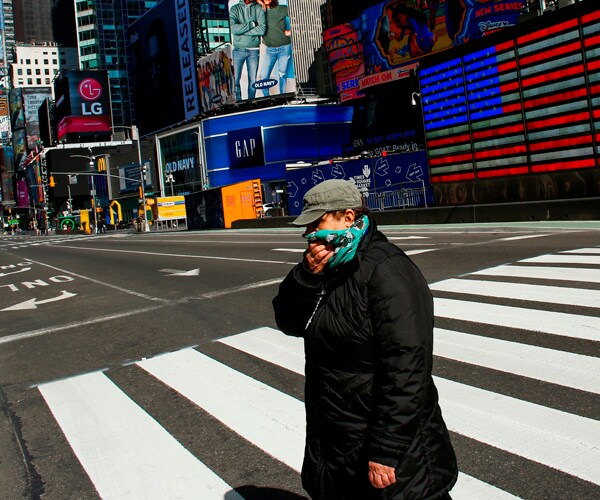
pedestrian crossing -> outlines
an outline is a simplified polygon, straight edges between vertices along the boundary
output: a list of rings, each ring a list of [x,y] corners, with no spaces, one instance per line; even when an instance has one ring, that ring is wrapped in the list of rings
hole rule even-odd
[[[461,367],[453,375],[434,373],[443,415],[452,434],[478,444],[492,457],[514,457],[542,475],[532,484],[553,483],[555,477],[569,478],[581,487],[585,497],[600,498],[600,359],[597,355],[600,341],[600,246],[535,257],[478,271],[432,284],[436,316],[434,355],[438,364]],[[128,386],[114,383],[109,370],[48,382],[37,387],[81,465],[102,498],[169,498],[242,499],[220,469],[206,465],[202,450],[190,451],[138,402],[128,395]],[[303,342],[267,326],[223,337],[212,344],[227,352],[226,362],[206,353],[213,350],[200,345],[143,359],[123,368],[137,373],[170,389],[198,410],[211,416],[235,436],[290,469],[290,477],[300,471],[304,445],[304,404],[299,398],[248,374],[232,361],[246,355],[268,371],[283,370],[301,378],[304,374]],[[496,481],[472,468],[462,471],[451,496],[456,499],[498,499],[540,497],[544,494],[520,481]],[[540,384],[552,393],[553,388],[588,407],[587,411],[566,411],[549,399],[543,403],[532,400],[527,387]],[[475,369],[501,381],[503,374],[518,378],[524,385],[512,391],[494,391],[466,376]],[[584,354],[569,349],[570,341],[586,342],[592,352]],[[509,330],[515,334],[508,340],[494,335],[496,330]],[[508,466],[502,472],[505,476],[517,473]],[[469,450],[456,449],[460,460]],[[557,341],[566,342],[559,348],[554,347]],[[575,497],[568,492],[564,492],[565,499]],[[538,339],[553,339],[549,344]]]

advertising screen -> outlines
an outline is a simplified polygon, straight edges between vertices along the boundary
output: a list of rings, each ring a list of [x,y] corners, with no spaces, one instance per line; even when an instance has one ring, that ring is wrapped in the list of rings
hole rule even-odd
[[[66,70],[60,72],[55,88],[56,102],[55,119],[57,123],[57,139],[60,140],[68,135],[84,136],[103,135],[110,134],[112,129],[112,119],[110,95],[107,71],[82,71]]]
[[[227,46],[199,59],[197,67],[199,94],[202,111],[207,111],[218,108],[223,105],[235,103],[235,81],[233,73],[233,66],[231,50],[231,46]]]
[[[40,137],[39,109],[47,98],[51,98],[51,90],[48,88],[23,88],[23,94],[24,112],[25,116],[27,135],[27,145],[28,149],[32,149],[37,145]]]
[[[296,88],[291,40],[291,26],[288,10],[287,0],[261,0],[246,6],[243,0],[230,0],[228,4],[230,27],[232,38],[232,61],[234,80],[234,93],[236,101],[251,99],[273,95],[296,92]]]
[[[424,151],[410,153],[372,157],[333,163],[319,166],[295,169],[286,171],[289,215],[299,215],[302,210],[304,194],[310,189],[324,180],[333,179],[346,179],[354,182],[364,196],[374,195],[375,192],[380,193],[387,191],[397,191],[402,188],[422,190],[429,185],[426,155]],[[424,205],[426,200],[421,199],[419,204]],[[429,204],[433,201],[429,198],[426,202]]]
[[[600,29],[600,11],[555,24],[550,28],[535,31],[452,60],[421,70],[420,75],[426,138],[432,181],[444,182],[530,173],[551,172],[593,167],[597,165],[597,143],[600,85],[600,40],[596,34]]]
[[[475,40],[504,28],[515,25],[523,7],[524,0],[511,1],[505,0],[445,0],[423,2],[414,0],[389,0],[363,10],[361,17],[349,23],[329,29],[324,34],[324,42],[333,70],[340,95],[345,100],[361,96],[361,90],[369,86],[401,79],[403,75],[394,70],[411,64],[430,54]],[[363,64],[363,77],[361,71],[360,59]],[[352,70],[352,76],[347,74]]]
[[[189,0],[163,0],[133,23],[128,30],[128,50],[130,58],[135,112],[138,127],[142,135],[157,131],[186,120],[191,120],[199,114],[199,108],[193,32]]]

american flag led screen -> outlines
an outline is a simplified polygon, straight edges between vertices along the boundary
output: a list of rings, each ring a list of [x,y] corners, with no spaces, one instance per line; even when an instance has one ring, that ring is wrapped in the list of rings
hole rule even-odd
[[[419,71],[427,147],[432,182],[443,182],[529,173],[547,172],[594,167],[598,165],[600,133],[600,12],[594,12],[477,51],[430,67],[424,67]]]

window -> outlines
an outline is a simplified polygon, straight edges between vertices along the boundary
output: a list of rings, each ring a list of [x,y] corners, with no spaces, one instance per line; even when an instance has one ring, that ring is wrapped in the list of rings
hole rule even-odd
[[[36,83],[37,85],[41,85],[42,81],[41,78],[36,78]]]
[[[33,83],[33,82],[32,78],[28,78],[27,80],[27,84],[30,85],[34,84]]]
[[[49,64],[49,60],[48,59],[44,59],[44,64],[47,65]]]
[[[26,71],[27,75],[32,75],[32,71],[29,67]]]
[[[18,68],[17,70],[17,74],[19,75],[23,75],[23,70],[22,68]]]

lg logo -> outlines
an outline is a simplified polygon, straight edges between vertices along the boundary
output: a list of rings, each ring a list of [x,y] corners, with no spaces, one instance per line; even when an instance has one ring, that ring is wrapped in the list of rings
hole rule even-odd
[[[92,78],[88,78],[83,80],[82,80],[79,86],[79,93],[82,98],[88,101],[96,101],[102,94],[102,87],[99,81]],[[81,104],[82,115],[101,115],[103,112],[102,104],[99,102],[95,102],[91,104],[90,109],[88,109],[85,102]]]
[[[79,86],[79,93],[81,97],[89,101],[95,100],[99,98],[102,94],[102,86],[97,80],[90,78],[82,80]]]

